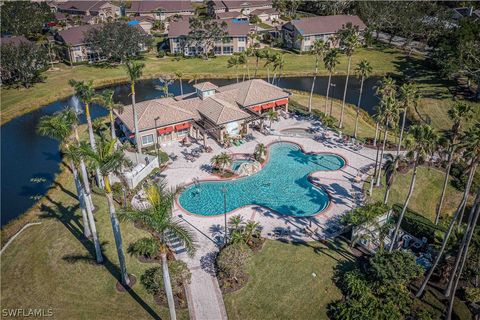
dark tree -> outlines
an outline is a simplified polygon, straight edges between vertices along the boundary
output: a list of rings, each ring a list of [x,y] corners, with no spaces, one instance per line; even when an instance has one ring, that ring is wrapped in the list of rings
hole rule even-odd
[[[48,66],[48,60],[46,48],[29,41],[23,41],[16,44],[1,44],[1,50],[2,62],[0,67],[2,84],[13,85],[22,85],[27,88],[32,84],[41,80],[42,79],[41,74]]]
[[[102,56],[107,58],[108,61],[113,62],[121,62],[121,63],[130,58],[136,56],[141,52],[143,47],[148,47],[151,43],[151,38],[139,27],[129,25],[125,22],[118,21],[105,24],[98,28],[89,30],[85,35],[85,42],[90,44],[91,48]]]
[[[202,54],[208,59],[209,54],[213,53],[214,46],[216,42],[223,42],[228,35],[226,31],[227,25],[224,21],[220,23],[214,19],[208,18],[203,18],[196,16],[189,18],[190,29],[187,42],[188,46],[196,47],[196,54]]]
[[[46,2],[14,1],[4,1],[1,10],[1,27],[2,33],[10,33],[14,35],[23,35],[29,38],[36,38],[40,35],[45,24],[46,23],[54,20],[54,16]]]

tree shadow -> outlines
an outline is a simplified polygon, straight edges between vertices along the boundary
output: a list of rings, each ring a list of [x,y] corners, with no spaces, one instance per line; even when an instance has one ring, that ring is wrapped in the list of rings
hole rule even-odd
[[[68,254],[63,256],[62,259],[68,263],[87,263],[92,265],[96,265],[95,254],[95,248],[93,242],[84,236],[83,231],[83,227],[79,216],[75,214],[80,205],[66,206],[61,202],[57,202],[47,195],[47,199],[54,207],[42,204],[40,218],[47,219],[58,219],[74,237],[81,243],[88,254]],[[130,287],[126,287],[126,290],[129,294],[149,315],[155,319],[161,319],[159,315]],[[107,256],[103,255],[104,260],[103,265],[107,271],[111,274],[114,279],[120,279],[121,274],[118,266],[110,261]],[[103,247],[107,242],[102,242],[101,246]]]

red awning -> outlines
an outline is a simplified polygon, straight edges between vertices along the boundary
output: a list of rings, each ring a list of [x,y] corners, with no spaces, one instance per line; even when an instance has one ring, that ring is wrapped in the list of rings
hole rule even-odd
[[[257,112],[261,110],[261,106],[259,105],[257,106],[250,107],[251,110],[255,112]]]
[[[175,128],[178,132],[178,130],[182,130],[190,127],[190,123],[188,122],[186,122],[182,124],[175,125]]]
[[[135,134],[134,133],[130,133],[129,138],[134,138],[135,136]]]
[[[161,135],[162,134],[164,134],[169,133],[173,131],[173,127],[171,126],[167,127],[161,128],[157,130],[157,133]]]
[[[275,102],[272,102],[264,104],[261,106],[263,110],[275,107]]]
[[[276,106],[286,105],[288,102],[288,98],[286,98],[284,99],[278,100],[275,102]]]

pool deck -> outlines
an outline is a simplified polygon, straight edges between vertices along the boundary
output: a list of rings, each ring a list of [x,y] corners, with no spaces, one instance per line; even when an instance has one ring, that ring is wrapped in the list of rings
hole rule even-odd
[[[178,155],[178,159],[172,162],[162,173],[168,186],[182,186],[192,183],[196,180],[219,180],[219,178],[210,174],[210,160],[213,156],[222,152],[235,153],[253,153],[255,146],[259,143],[269,144],[280,141],[297,143],[307,152],[325,152],[338,154],[348,162],[344,168],[334,171],[317,171],[310,175],[329,193],[331,200],[329,207],[315,216],[300,218],[282,215],[263,207],[255,206],[242,207],[231,212],[227,217],[239,214],[246,220],[254,220],[262,226],[262,236],[274,239],[280,238],[290,241],[313,241],[332,236],[338,230],[338,219],[344,214],[357,205],[353,194],[361,191],[363,182],[353,181],[360,168],[373,164],[375,160],[376,150],[366,148],[356,151],[332,139],[321,142],[316,141],[309,137],[289,137],[273,135],[264,135],[256,131],[251,131],[255,139],[240,146],[233,146],[225,150],[210,138],[206,143],[214,149],[212,153],[204,153],[194,162],[188,162],[180,153],[186,149],[176,142],[161,147],[169,154],[173,153]],[[226,319],[226,313],[218,283],[212,271],[215,254],[223,243],[224,227],[224,215],[207,217],[189,214],[176,204],[173,213],[179,217],[195,231],[199,249],[192,258],[183,253],[177,253],[178,257],[186,262],[192,272],[191,282],[187,289],[191,319]],[[310,128],[314,124],[313,120],[302,118],[282,119],[272,125],[276,132],[289,128]],[[187,151],[200,145],[194,142]],[[323,132],[333,133],[322,128]]]

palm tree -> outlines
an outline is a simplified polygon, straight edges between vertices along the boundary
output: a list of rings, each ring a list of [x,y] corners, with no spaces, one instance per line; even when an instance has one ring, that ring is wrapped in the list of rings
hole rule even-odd
[[[262,143],[260,143],[256,145],[254,152],[254,156],[257,161],[261,161],[266,154],[266,146]]]
[[[239,82],[238,67],[240,64],[239,56],[235,55],[232,55],[227,61],[227,67],[230,68],[234,68],[235,70],[236,75],[236,79],[237,83]]]
[[[339,124],[339,128],[343,128],[343,123],[345,104],[346,96],[348,85],[351,63],[352,57],[355,50],[360,44],[360,36],[358,26],[353,26],[350,22],[339,31],[340,46],[344,48],[344,51],[348,58],[348,62],[346,79],[343,97],[342,104],[340,119]]]
[[[79,177],[78,171],[75,163],[78,158],[70,156],[70,149],[72,138],[72,132],[76,125],[76,115],[74,110],[70,109],[65,109],[65,110],[58,112],[51,116],[45,116],[41,118],[37,127],[37,131],[40,135],[49,137],[60,141],[66,150],[66,154],[69,160],[69,167],[73,174],[77,195],[81,210],[84,229],[84,234],[86,238],[93,237],[97,263],[103,263],[103,258],[94,220],[92,212],[92,207],[90,201],[87,197]]]
[[[68,84],[75,90],[75,95],[84,103],[85,107],[85,113],[88,127],[89,137],[90,144],[93,150],[96,150],[96,144],[93,129],[92,121],[90,113],[90,105],[93,101],[95,93],[93,86],[93,81],[86,82],[82,81],[78,81],[71,79]],[[103,187],[103,181],[100,173],[97,167],[96,170],[96,178],[98,186]]]
[[[314,77],[313,78],[308,105],[308,110],[310,114],[312,110],[312,103],[313,93],[317,76],[318,72],[318,65],[321,58],[322,61],[330,45],[329,42],[325,42],[322,40],[316,40],[313,45],[311,52],[311,53],[315,55]]]
[[[113,110],[118,110],[118,112],[122,113],[123,111],[123,105],[115,103],[113,98],[114,94],[114,91],[110,89],[106,89],[108,90],[104,90],[101,94],[97,95],[94,97],[94,101],[97,101],[102,105],[109,111],[109,115],[111,134],[111,139],[116,139]]]
[[[266,50],[265,53],[265,57],[266,61],[264,65],[264,67],[267,67],[267,80],[270,84],[270,65],[273,65],[275,61],[277,53],[276,55],[276,53],[269,50]],[[272,82],[273,84],[273,81]]]
[[[393,155],[389,154],[387,154],[387,159],[385,163],[386,188],[385,194],[384,197],[384,204],[387,204],[390,190],[395,178],[396,174],[398,171],[398,167],[400,160],[401,162],[401,157],[399,156],[394,157]]]
[[[176,318],[175,308],[169,273],[167,259],[167,254],[170,250],[169,245],[169,239],[173,238],[184,246],[189,255],[193,255],[195,251],[195,238],[193,234],[179,218],[173,217],[172,212],[174,204],[175,198],[180,190],[175,188],[168,190],[165,183],[161,183],[150,187],[147,191],[150,207],[143,210],[122,211],[119,216],[122,221],[139,222],[144,226],[159,243],[165,290],[167,297],[171,320]]]
[[[125,166],[129,165],[129,161],[125,156],[122,149],[115,149],[116,140],[101,140],[96,151],[85,143],[82,143],[78,148],[78,152],[94,165],[99,168],[104,180],[104,189],[108,204],[111,223],[120,266],[121,283],[125,286],[130,286],[130,279],[127,271],[120,227],[116,213],[110,181],[110,174],[120,172]]]
[[[427,156],[427,155],[432,153],[438,140],[438,134],[430,125],[415,125],[410,128],[410,136],[406,141],[406,146],[409,150],[407,156],[413,160],[413,172],[408,193],[401,212],[398,218],[393,236],[392,237],[389,252],[391,252],[395,246],[398,235],[398,233],[414,189],[418,166]]]
[[[141,155],[141,143],[139,134],[138,129],[138,120],[135,105],[135,82],[139,80],[142,75],[145,64],[140,62],[136,62],[132,60],[127,60],[125,63],[125,68],[127,72],[128,76],[130,80],[131,92],[132,107],[134,122],[135,140],[137,147],[137,152]],[[137,162],[138,164],[138,155],[136,155]]]
[[[372,71],[372,68],[369,62],[365,59],[364,59],[358,63],[356,68],[355,71],[357,75],[361,78],[361,83],[359,96],[357,104],[356,113],[355,125],[354,130],[354,137],[357,138],[357,133],[358,125],[360,110],[361,100],[363,91],[363,87],[365,78],[368,78]]]
[[[384,106],[383,107],[384,134],[384,136],[380,155],[379,162],[379,166],[377,172],[377,177],[376,184],[377,182],[377,187],[380,186],[383,157],[385,149],[389,126],[394,123],[398,120],[398,104],[395,97],[388,97],[380,103]]]
[[[455,267],[452,273],[448,287],[445,295],[449,298],[449,304],[446,319],[450,320],[453,308],[453,304],[457,287],[463,271],[468,254],[468,250],[475,231],[480,214],[480,188],[478,188],[476,198],[470,212],[469,221],[462,242],[461,246],[457,255]],[[457,274],[458,264],[460,267]]]
[[[227,166],[231,165],[232,161],[232,156],[225,152],[223,152],[219,154],[213,157],[212,156],[211,162],[215,167],[220,168],[222,172],[224,172]]]
[[[235,216],[230,217],[229,221],[229,225],[232,230],[238,230],[244,226],[244,220],[243,216],[239,215],[235,215]]]
[[[329,93],[330,88],[331,78],[336,66],[339,62],[339,50],[335,48],[333,48],[327,52],[323,60],[324,60],[325,67],[329,72],[329,76],[327,86],[327,88],[325,106],[325,114],[327,114],[328,105]]]
[[[238,55],[238,64],[242,66],[243,67],[243,71],[242,82],[246,81],[245,80],[246,74],[246,69],[248,66],[248,56],[246,52],[243,52]]]
[[[183,76],[183,72],[179,71],[177,71],[176,70],[175,75],[179,81],[180,87],[180,94],[183,95],[183,86],[182,79],[184,75]]]
[[[143,256],[150,259],[156,256],[160,250],[160,246],[158,242],[155,238],[151,237],[144,237],[130,244],[128,248],[127,247],[127,252],[131,255],[138,257]],[[118,214],[121,216],[121,213]]]
[[[381,80],[379,85],[376,89],[376,95],[381,98],[380,99],[380,100],[385,99],[388,97],[393,97],[395,96],[397,91],[395,81],[390,77],[386,77]],[[380,122],[382,117],[380,116],[381,114],[380,110],[377,110],[377,115],[375,116],[376,120],[376,127],[374,140],[373,145],[376,146]]]
[[[443,237],[441,247],[437,255],[435,260],[429,270],[416,294],[416,297],[420,297],[425,289],[434,271],[438,265],[444,252],[451,234],[452,234],[455,224],[458,220],[460,226],[461,222],[458,218],[461,212],[466,205],[471,188],[472,183],[475,170],[471,170],[469,175],[465,189],[461,200],[453,217],[450,222],[449,227],[445,233]]]
[[[272,84],[276,83],[275,82],[276,79],[277,81],[277,86],[282,73],[285,63],[284,56],[283,54],[275,54],[274,56],[273,67],[274,73],[272,81]],[[278,79],[276,76],[277,74],[277,70],[279,74]]]
[[[278,120],[278,114],[275,110],[271,109],[270,108],[266,114],[266,118],[269,120],[270,124],[270,128],[272,128],[273,122],[279,121]]]
[[[265,51],[260,49],[260,45],[259,43],[255,43],[253,46],[253,55],[255,58],[255,66],[254,79],[255,77],[256,79],[259,66],[259,60],[264,58],[265,56]]]
[[[447,134],[448,152],[448,160],[445,172],[445,177],[441,195],[437,209],[435,220],[435,224],[438,224],[444,200],[449,178],[451,168],[454,159],[454,155],[457,150],[458,144],[458,137],[459,137],[463,121],[468,120],[473,113],[472,108],[468,105],[464,103],[460,102],[455,104],[452,108],[448,110],[448,114],[449,118],[453,121],[453,125]]]
[[[399,155],[402,142],[405,125],[406,117],[409,108],[412,108],[417,102],[419,98],[419,94],[418,89],[415,83],[409,82],[411,83],[404,83],[400,88],[400,103],[403,114],[402,116],[402,120],[399,140],[397,148],[397,156]]]

